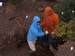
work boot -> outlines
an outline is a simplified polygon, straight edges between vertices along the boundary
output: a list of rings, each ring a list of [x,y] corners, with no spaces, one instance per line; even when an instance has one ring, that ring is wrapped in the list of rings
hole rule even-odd
[[[58,50],[58,44],[56,43],[52,43],[54,44],[51,44],[54,49],[57,50]]]

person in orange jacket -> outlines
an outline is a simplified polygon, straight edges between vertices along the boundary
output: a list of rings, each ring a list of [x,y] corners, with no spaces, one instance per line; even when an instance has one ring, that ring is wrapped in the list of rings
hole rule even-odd
[[[56,42],[53,37],[57,31],[57,30],[59,23],[59,18],[58,14],[55,13],[51,7],[47,6],[44,11],[44,17],[40,24],[43,29],[43,31],[47,34],[48,40],[49,43],[53,45],[52,46],[56,48],[56,43],[55,45]]]

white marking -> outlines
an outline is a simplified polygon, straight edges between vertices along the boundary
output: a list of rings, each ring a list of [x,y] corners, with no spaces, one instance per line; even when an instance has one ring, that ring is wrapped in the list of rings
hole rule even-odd
[[[73,46],[71,46],[70,48],[71,52],[73,50]]]
[[[28,17],[29,16],[26,16],[26,20]]]
[[[74,13],[74,10],[72,10],[72,13]]]
[[[65,12],[61,12],[62,16],[64,13]]]
[[[0,2],[0,7],[2,7],[3,3],[4,2]]]

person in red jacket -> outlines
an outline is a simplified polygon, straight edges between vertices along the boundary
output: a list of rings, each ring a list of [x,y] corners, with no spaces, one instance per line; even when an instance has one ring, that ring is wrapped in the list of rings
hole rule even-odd
[[[54,40],[53,41],[53,37],[57,31],[57,30],[59,23],[59,18],[58,14],[55,13],[51,7],[47,6],[44,11],[44,17],[40,24],[43,29],[43,30],[47,35],[49,43],[52,44],[53,47],[57,45],[55,45],[53,44],[57,42]]]

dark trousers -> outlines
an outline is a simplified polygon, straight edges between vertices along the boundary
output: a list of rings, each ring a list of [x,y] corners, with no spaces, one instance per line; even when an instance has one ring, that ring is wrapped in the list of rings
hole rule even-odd
[[[47,35],[41,37],[43,38],[39,38],[39,43],[41,47],[45,48],[49,48],[50,44],[51,45],[54,47],[52,48],[57,47],[57,42],[55,38],[53,38],[51,34]]]

